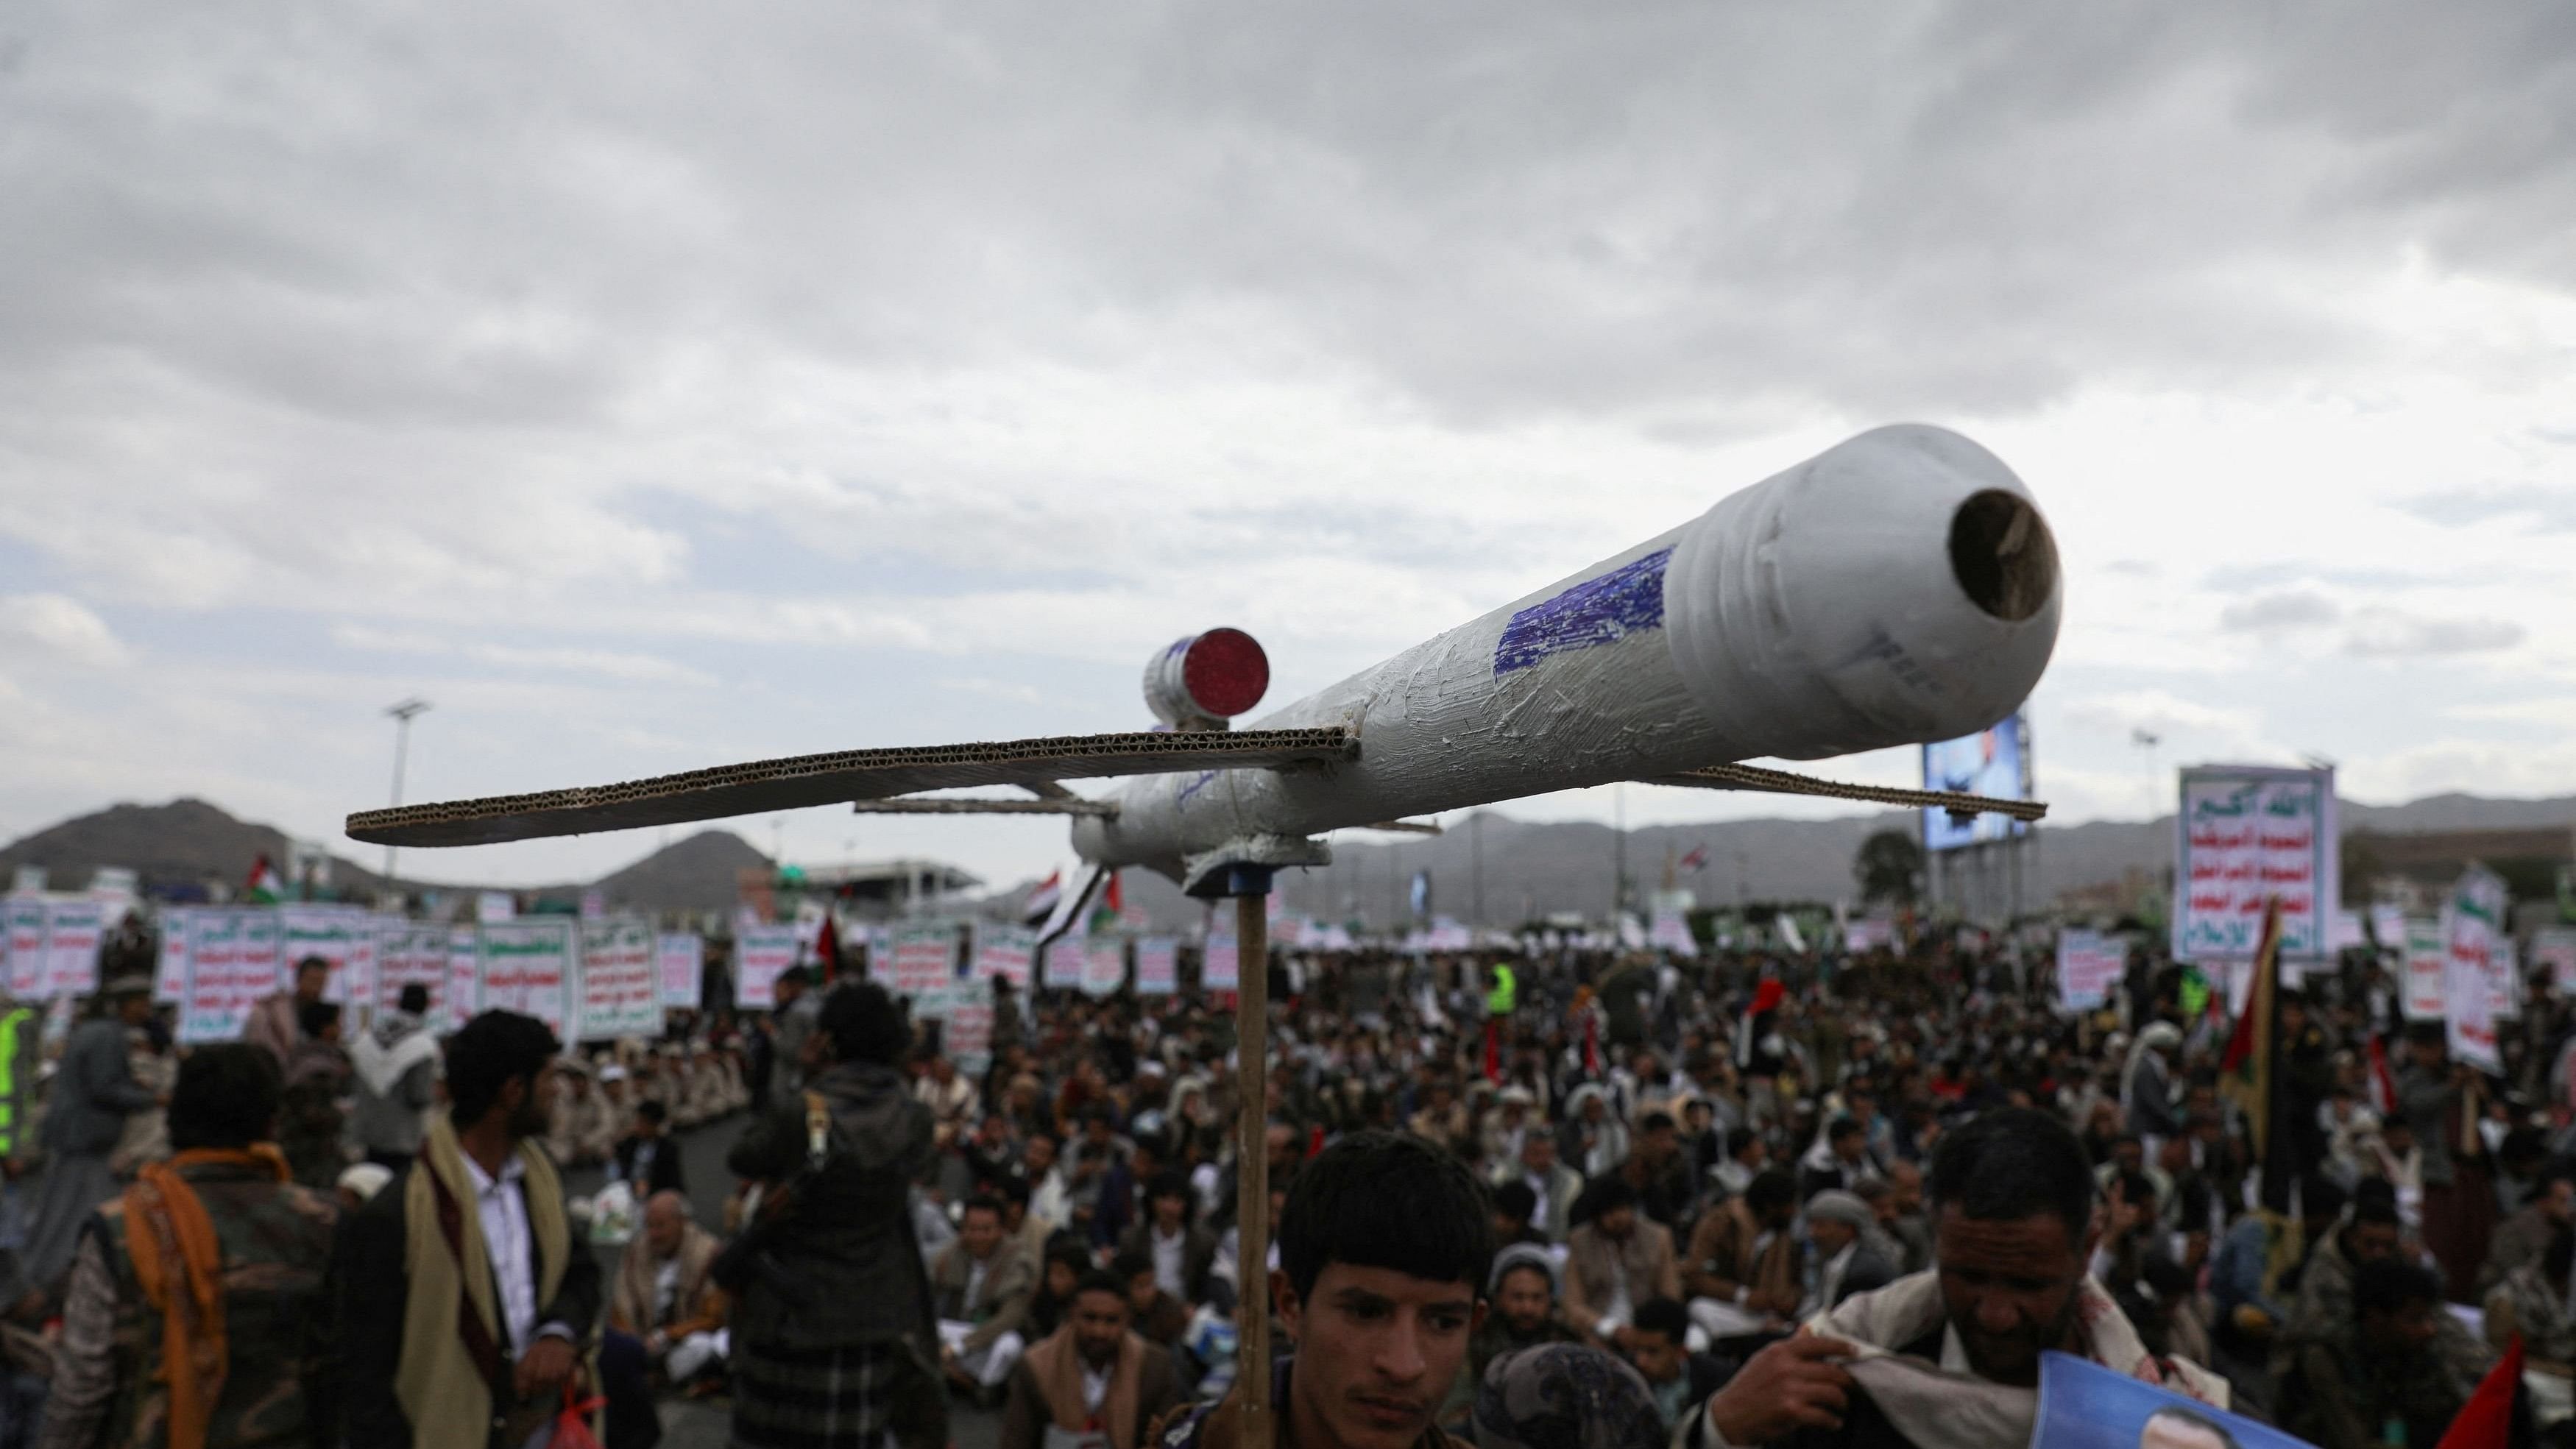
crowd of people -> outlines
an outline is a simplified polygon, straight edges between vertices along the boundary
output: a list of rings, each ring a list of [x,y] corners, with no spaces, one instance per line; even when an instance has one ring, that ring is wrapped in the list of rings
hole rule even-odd
[[[2221,1070],[2236,1024],[2197,974],[2141,953],[2107,1010],[2062,1012],[2045,966],[1931,940],[1855,959],[1552,952],[1496,959],[1363,953],[1272,964],[1268,1058],[1243,1074],[1225,1000],[998,991],[990,1059],[967,1072],[880,987],[786,975],[773,1010],[676,1025],[668,1040],[575,1052],[533,1018],[492,1011],[439,1038],[416,994],[352,1037],[317,968],[255,1012],[241,1042],[175,1053],[156,1037],[147,977],[114,970],[40,1096],[0,1068],[14,1188],[3,1443],[523,1444],[568,1414],[595,1419],[607,1449],[652,1444],[657,1395],[696,1394],[728,1408],[736,1445],[946,1448],[955,1413],[996,1412],[1002,1449],[1230,1449],[1244,1413],[1235,1371],[1246,1252],[1266,1262],[1276,1413],[1298,1449],[1502,1445],[2023,1444],[2042,1352],[2064,1352],[2335,1449],[2434,1444],[2503,1348],[2518,1339],[2542,1430],[2564,1440],[2576,1418],[2576,1175],[2568,1165],[2570,1013],[2543,978],[2505,1034],[2499,1074],[2450,1061],[2440,1025],[2400,1021],[2385,971],[2362,954],[2311,972],[2284,999],[2267,1077],[2281,1109],[2257,1121]],[[1236,1114],[1249,1098],[1261,1118],[1271,1240],[1246,1246],[1237,1226]],[[722,1215],[695,1210],[676,1133],[737,1119]],[[623,1247],[590,1247],[615,1202],[632,1205]]]

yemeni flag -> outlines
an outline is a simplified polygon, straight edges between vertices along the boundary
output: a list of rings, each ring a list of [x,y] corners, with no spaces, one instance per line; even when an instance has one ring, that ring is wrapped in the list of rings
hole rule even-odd
[[[1765,977],[1758,982],[1753,998],[1738,1022],[1734,1044],[1735,1063],[1739,1071],[1751,1073],[1761,1057],[1763,1040],[1770,1034],[1776,1013],[1786,994],[1784,985],[1775,977]]]
[[[245,888],[245,896],[253,904],[278,904],[284,897],[284,883],[268,857],[263,853],[258,856]]]
[[[2371,1107],[2384,1121],[2393,1116],[2396,1110],[2397,1098],[2384,1040],[2375,1034],[2368,1042],[2369,1075],[2368,1082]]]
[[[814,947],[814,952],[821,983],[827,987],[836,980],[841,968],[841,950],[833,917],[827,911],[821,923]]]
[[[2514,1449],[2535,1443],[2537,1436],[2523,1383],[2524,1343],[2518,1333],[2443,1434],[2436,1449]]]
[[[2260,1167],[2260,1205],[2275,1212],[2290,1208],[2290,1189],[2299,1167],[2287,1160],[2291,1135],[2286,1122],[2288,1094],[2278,1090],[2280,904],[2277,897],[2268,898],[2254,962],[2252,984],[2221,1063],[2221,1091],[2243,1110]]]
[[[1051,873],[1032,890],[1023,907],[1024,924],[1033,927],[1043,924],[1054,911],[1062,892],[1061,869]]]
[[[1694,871],[1705,868],[1709,859],[1706,845],[1702,844],[1695,846],[1680,858],[1678,864],[1680,868]]]

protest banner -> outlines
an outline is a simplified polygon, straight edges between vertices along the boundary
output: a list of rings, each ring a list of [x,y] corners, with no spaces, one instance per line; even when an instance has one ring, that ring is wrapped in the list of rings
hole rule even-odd
[[[2177,824],[2177,884],[2172,923],[2172,955],[2183,962],[2214,958],[2252,960],[2268,898],[2280,900],[2281,957],[2315,959],[2331,954],[2328,942],[2339,891],[2339,851],[2332,769],[2302,770],[2210,766],[2183,769]]]
[[[46,934],[47,902],[41,896],[13,895],[0,904],[0,915],[5,915],[5,938],[8,967],[8,988],[12,997],[23,1002],[42,999],[46,973]]]
[[[176,1039],[189,1045],[238,1039],[252,1007],[278,989],[278,923],[275,911],[262,908],[210,908],[186,913],[188,975],[184,984]]]
[[[99,953],[106,929],[105,909],[99,902],[80,899],[57,899],[46,903],[45,996],[49,998],[78,998],[95,992],[99,986]]]
[[[482,1010],[506,1009],[538,1018],[561,1039],[567,1035],[570,989],[578,974],[578,922],[571,917],[527,917],[481,926],[476,936]]]
[[[1044,957],[1041,979],[1043,987],[1055,989],[1079,988],[1083,980],[1088,942],[1085,935],[1070,933],[1048,944]]]
[[[1036,937],[1033,931],[1024,928],[978,922],[975,928],[974,958],[970,974],[978,978],[1003,978],[1009,980],[1015,989],[1025,992],[1030,982]]]
[[[990,1067],[994,1010],[992,981],[990,977],[972,976],[947,982],[921,999],[935,1009],[935,1018],[943,1021],[940,1037],[941,1052],[969,1079],[980,1078]]]
[[[1881,949],[1893,949],[1896,940],[1895,923],[1890,919],[1871,917],[1849,921],[1845,927],[1844,938],[1845,950],[1853,955]]]
[[[1660,909],[1655,911],[1648,935],[1649,944],[1682,958],[1695,959],[1698,954],[1698,945],[1690,930],[1684,913],[1677,909]]]
[[[2404,946],[2407,924],[2401,907],[2390,905],[2375,905],[2370,908],[2367,918],[2373,942],[2378,950],[2389,952],[2401,952]]]
[[[1201,991],[1233,992],[1239,989],[1239,948],[1236,936],[1230,930],[1221,934],[1211,933],[1207,938],[1203,949],[1200,982]]]
[[[1091,939],[1084,957],[1080,985],[1084,992],[1095,997],[1114,995],[1124,985],[1126,969],[1124,938],[1112,936]]]
[[[380,1013],[397,1010],[403,989],[415,983],[423,987],[432,1004],[426,1020],[434,1024],[443,1019],[440,1002],[449,985],[449,929],[443,926],[394,920],[384,923],[378,931],[376,951],[377,975],[376,1004]]]
[[[887,989],[911,998],[944,988],[955,979],[956,931],[952,923],[910,923],[893,932],[890,952],[891,966]]]
[[[581,923],[580,977],[574,997],[577,1009],[573,1040],[595,1041],[629,1037],[651,1038],[659,1035],[664,1021],[655,967],[655,938],[649,922],[638,919],[591,919]]]
[[[2534,967],[2547,966],[2553,986],[2562,994],[2576,995],[2576,928],[2552,926],[2539,929],[2532,938],[2529,963]]]
[[[2446,1038],[2453,1058],[2499,1074],[2502,1069],[2495,1028],[2499,992],[2493,960],[2503,915],[2504,882],[2482,867],[2472,864],[2452,890],[2444,916]]]
[[[458,926],[449,931],[447,937],[447,985],[440,997],[438,1014],[445,1022],[444,1030],[451,1032],[460,1028],[482,1009],[479,967],[478,930],[471,926]]]
[[[323,1000],[336,1003],[367,1000],[372,984],[376,941],[374,923],[364,912],[348,907],[325,905],[291,905],[278,908],[280,949],[289,966],[317,956],[330,965]]]
[[[797,963],[796,930],[792,923],[784,925],[736,925],[734,973],[736,1006],[766,1010],[775,1006],[775,979]]]
[[[514,897],[507,892],[488,891],[479,893],[477,899],[477,924],[495,924],[512,920],[516,914]]]
[[[2038,1413],[2029,1438],[2029,1449],[2210,1449],[2211,1445],[2237,1449],[2310,1449],[2306,1442],[2275,1428],[2074,1355],[2049,1350],[2041,1355]]]
[[[664,1008],[696,1010],[702,1003],[704,950],[702,938],[694,933],[669,933],[656,937],[655,960],[660,1003]]]
[[[2407,1019],[2427,1021],[2443,1019],[2445,1004],[2446,951],[2444,923],[2438,920],[2404,919],[2398,940],[2402,954],[2402,1009]]]
[[[184,1003],[187,994],[189,935],[188,918],[191,912],[185,908],[171,908],[161,912],[158,923],[160,938],[154,976],[153,998],[156,1003]]]
[[[2108,1002],[2110,991],[2122,980],[2126,970],[2126,945],[2118,938],[2094,931],[2069,929],[2059,933],[2057,949],[2057,978],[2061,1009],[2070,1014],[2101,1009]]]
[[[1175,994],[1177,990],[1177,968],[1178,942],[1169,938],[1146,938],[1137,942],[1135,957],[1135,991],[1140,996]]]

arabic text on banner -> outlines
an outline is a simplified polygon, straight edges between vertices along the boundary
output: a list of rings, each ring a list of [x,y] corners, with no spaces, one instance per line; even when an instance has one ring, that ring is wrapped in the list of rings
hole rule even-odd
[[[946,987],[955,977],[956,929],[949,923],[905,925],[894,933],[890,952],[891,972],[886,986],[898,994],[914,997]]]
[[[1174,994],[1177,989],[1178,942],[1168,938],[1145,938],[1137,942],[1135,954],[1135,991],[1140,996]]]
[[[450,929],[447,942],[448,984],[438,1003],[445,1025],[443,1029],[450,1032],[460,1029],[483,1009],[480,985],[480,964],[477,933],[474,927],[460,926]]]
[[[188,908],[173,908],[162,910],[159,917],[160,945],[154,975],[153,998],[156,1003],[183,1004],[186,996],[188,969]]]
[[[13,896],[0,903],[0,917],[5,917],[5,940],[8,964],[8,989],[13,998],[23,1001],[43,1000],[46,980],[46,928],[48,904],[42,896]]]
[[[702,939],[697,933],[669,933],[657,937],[655,947],[656,972],[661,1005],[666,1008],[697,1009],[701,1003],[704,949]]]
[[[941,1051],[969,1079],[980,1078],[991,1067],[991,1039],[994,1013],[991,978],[971,977],[947,983],[936,995],[941,998]]]
[[[1030,982],[1036,937],[1034,932],[1025,928],[978,922],[975,928],[974,955],[971,975],[980,978],[1000,977],[1009,980],[1015,989],[1025,992]]]
[[[2399,940],[2402,947],[2403,1013],[2410,1020],[2442,1020],[2445,1014],[2447,945],[2445,924],[2440,920],[2402,919]]]
[[[276,911],[262,908],[213,908],[189,912],[187,920],[189,973],[175,1037],[188,1045],[238,1039],[254,1005],[279,989],[280,964],[279,923]]]
[[[2257,947],[2267,898],[2281,902],[2281,952],[2284,957],[2317,958],[2329,954],[2328,936],[2339,887],[2333,772],[2212,766],[2183,770],[2177,825],[2177,880],[2172,947],[2176,960],[2251,959]]]
[[[2494,1023],[2499,994],[2493,962],[2502,932],[2505,885],[2492,872],[2473,865],[2460,879],[2450,898],[2445,924],[2445,988],[2448,1042],[2453,1057],[2494,1073],[2502,1070]]]
[[[1069,934],[1048,944],[1044,954],[1042,984],[1047,988],[1064,989],[1078,987],[1082,983],[1087,955],[1087,937]]]
[[[648,1038],[659,1035],[664,1021],[655,967],[654,935],[649,923],[638,919],[611,920],[593,918],[581,922],[581,972],[575,998],[579,1009],[575,1035],[576,1040],[593,1041],[632,1036]]]
[[[531,917],[483,925],[478,934],[477,953],[480,964],[482,1008],[514,1010],[541,1020],[561,1039],[566,1037],[570,1010],[569,993],[577,973],[577,921],[568,917]]]
[[[79,998],[98,990],[99,953],[106,927],[104,906],[94,901],[65,899],[50,902],[47,908],[45,994],[48,998]]]
[[[1081,981],[1082,990],[1096,997],[1105,997],[1116,993],[1125,982],[1125,940],[1119,937],[1099,937],[1091,940],[1084,959]]]
[[[1207,939],[1203,952],[1200,986],[1202,990],[1231,992],[1239,989],[1239,951],[1237,939],[1230,934],[1220,936],[1212,935]]]
[[[368,1000],[373,987],[376,944],[374,922],[366,912],[350,907],[323,905],[291,905],[278,908],[281,954],[289,965],[317,956],[330,965],[323,1000],[336,1003]]]
[[[2096,1010],[2106,1005],[2111,991],[2124,978],[2126,966],[2125,945],[2120,939],[2089,930],[2065,930],[2059,934],[2057,958],[2058,982],[2061,1008],[2070,1013]]]
[[[770,1009],[776,1005],[775,978],[795,965],[797,954],[796,928],[792,925],[739,924],[735,929],[735,970],[736,1005],[747,1008]]]

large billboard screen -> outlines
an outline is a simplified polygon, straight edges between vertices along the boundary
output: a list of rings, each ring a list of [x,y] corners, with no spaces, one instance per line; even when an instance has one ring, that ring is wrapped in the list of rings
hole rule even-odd
[[[2018,712],[1981,733],[1923,746],[1923,777],[1925,790],[1966,793],[2024,801],[2032,796],[2028,732],[2024,716]],[[1924,810],[1924,843],[1928,850],[1943,850],[2008,839],[2027,833],[2028,823],[1990,812],[1960,820],[1939,808]]]

